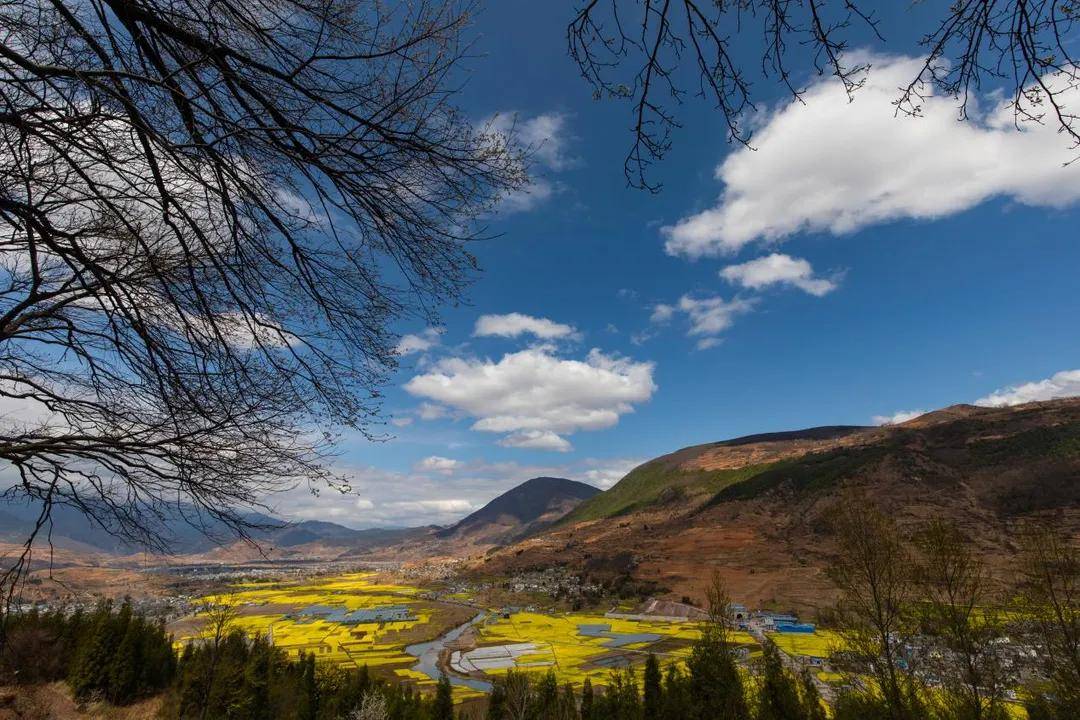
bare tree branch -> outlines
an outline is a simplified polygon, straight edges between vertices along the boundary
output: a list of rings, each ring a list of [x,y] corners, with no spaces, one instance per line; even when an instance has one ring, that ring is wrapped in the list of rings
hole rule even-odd
[[[258,507],[269,493],[301,483],[343,485],[323,464],[337,429],[345,427],[374,438],[382,382],[396,364],[393,320],[408,315],[432,321],[440,304],[457,300],[476,267],[466,244],[483,236],[482,220],[501,197],[526,182],[521,159],[508,138],[470,122],[454,106],[457,68],[468,49],[461,39],[472,7],[457,3],[391,3],[354,0],[7,0],[0,9],[0,401],[21,408],[0,418],[0,460],[7,469],[7,495],[41,503],[40,531],[56,506],[71,506],[125,540],[163,550],[169,543],[161,528],[178,514],[197,527],[222,524],[243,535],[251,525],[245,510]],[[20,561],[1,588],[9,592],[26,561]]]

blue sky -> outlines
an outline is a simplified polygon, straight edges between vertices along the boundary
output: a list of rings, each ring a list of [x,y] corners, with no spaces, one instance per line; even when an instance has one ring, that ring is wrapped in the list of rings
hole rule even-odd
[[[476,53],[461,103],[476,119],[516,117],[518,134],[535,145],[532,195],[508,199],[490,226],[500,237],[474,246],[483,271],[469,293],[469,306],[445,309],[439,329],[403,325],[402,368],[386,391],[387,441],[376,443],[345,436],[336,465],[354,478],[354,495],[291,493],[276,503],[290,517],[332,519],[357,527],[451,522],[528,477],[553,473],[607,487],[638,462],[686,446],[745,434],[829,424],[870,424],[895,415],[964,402],[1006,403],[1080,393],[1080,354],[1077,227],[1080,167],[1062,167],[1073,154],[1052,128],[1015,132],[998,96],[983,95],[970,123],[956,123],[954,101],[931,96],[924,119],[894,119],[888,102],[898,82],[908,75],[923,7],[885,9],[886,42],[853,51],[872,54],[870,81],[851,106],[832,82],[809,79],[807,105],[792,105],[771,82],[757,82],[756,152],[728,144],[719,118],[705,103],[687,101],[671,154],[654,171],[665,187],[657,196],[627,187],[621,168],[631,139],[629,105],[593,99],[565,51],[565,28],[571,5],[512,1],[492,3],[475,20]]]

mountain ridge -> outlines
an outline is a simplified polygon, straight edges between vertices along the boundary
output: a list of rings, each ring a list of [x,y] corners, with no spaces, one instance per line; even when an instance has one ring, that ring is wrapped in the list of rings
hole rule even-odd
[[[482,507],[451,526],[434,534],[441,540],[467,538],[477,543],[500,544],[518,539],[538,531],[557,521],[576,506],[601,492],[599,488],[585,483],[564,478],[542,476],[530,479],[491,500]]]
[[[739,601],[811,610],[830,601],[832,590],[825,573],[838,550],[831,535],[829,517],[848,492],[860,493],[911,532],[932,518],[948,517],[967,533],[993,569],[1004,572],[1016,548],[1016,531],[1025,521],[1051,512],[1070,533],[1080,536],[1080,397],[1004,408],[949,406],[900,424],[877,427],[829,426],[785,433],[766,433],[679,449],[639,465],[608,490],[583,503],[552,527],[489,554],[472,567],[478,574],[499,575],[560,565],[595,579],[650,584],[658,594],[703,600],[704,583],[713,569],[721,572]]]

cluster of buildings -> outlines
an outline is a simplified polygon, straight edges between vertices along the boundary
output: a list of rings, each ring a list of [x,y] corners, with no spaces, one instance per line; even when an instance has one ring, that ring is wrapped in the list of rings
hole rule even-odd
[[[733,604],[729,610],[738,629],[748,631],[813,634],[816,628],[813,623],[800,622],[798,617],[793,614],[760,611],[750,612],[745,606],[738,604]]]

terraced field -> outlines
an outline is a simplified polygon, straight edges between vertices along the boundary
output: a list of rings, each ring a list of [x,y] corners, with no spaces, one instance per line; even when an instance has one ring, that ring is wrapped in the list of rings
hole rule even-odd
[[[612,670],[630,665],[640,667],[649,652],[655,653],[664,665],[684,661],[690,652],[690,644],[701,635],[694,623],[632,620],[589,614],[552,615],[522,612],[489,619],[477,627],[475,649],[455,652],[451,659],[452,666],[457,672],[495,676],[504,674],[510,669],[541,672],[554,669],[561,681],[579,685],[588,677],[594,683],[605,684]],[[754,639],[747,633],[736,633],[735,639],[743,645],[756,646]]]
[[[470,627],[446,634],[472,620],[480,610],[470,607],[421,599],[417,587],[380,582],[374,573],[358,573],[304,582],[237,584],[230,593],[204,597],[205,606],[229,605],[237,609],[234,625],[247,633],[265,635],[292,657],[312,653],[319,661],[350,667],[368,666],[373,672],[430,690],[440,669],[449,671],[457,700],[475,696],[488,686],[488,682],[512,669],[535,672],[556,671],[560,681],[580,686],[587,677],[600,686],[606,684],[612,670],[629,666],[640,669],[648,653],[655,653],[663,665],[685,661],[692,643],[701,635],[695,622],[639,620],[593,614],[487,613]],[[201,636],[206,633],[204,612],[172,628],[181,643]],[[425,655],[425,662],[418,664],[419,645],[446,636],[446,643]],[[735,640],[751,649],[758,645],[748,633],[735,633]]]
[[[266,635],[290,656],[313,653],[319,661],[357,668],[366,665],[374,672],[410,681],[419,686],[434,685],[434,679],[410,669],[418,660],[405,651],[408,646],[431,640],[471,618],[476,613],[468,608],[426,601],[418,597],[418,589],[413,586],[379,583],[374,573],[358,573],[302,583],[238,583],[230,593],[202,598],[203,603],[213,605],[227,604],[235,607],[238,614],[233,624],[247,633]],[[204,616],[197,615],[178,628],[177,637],[181,643],[205,634]],[[458,694],[468,694],[462,687]]]

